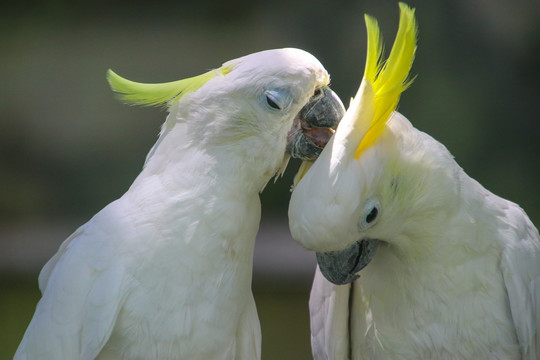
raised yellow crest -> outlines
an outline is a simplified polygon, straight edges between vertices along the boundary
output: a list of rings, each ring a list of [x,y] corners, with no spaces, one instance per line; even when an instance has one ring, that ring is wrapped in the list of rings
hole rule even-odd
[[[373,101],[373,116],[369,119],[364,118],[360,120],[370,122],[359,126],[365,132],[355,154],[357,159],[363,151],[374,143],[381,135],[392,112],[396,109],[401,93],[409,87],[413,80],[408,77],[413,62],[416,49],[417,27],[414,15],[414,10],[403,3],[399,3],[400,13],[399,28],[388,59],[383,62],[382,55],[382,43],[379,29],[376,19],[366,15],[365,20],[367,31],[367,49],[366,62],[363,82],[368,82],[374,94]]]

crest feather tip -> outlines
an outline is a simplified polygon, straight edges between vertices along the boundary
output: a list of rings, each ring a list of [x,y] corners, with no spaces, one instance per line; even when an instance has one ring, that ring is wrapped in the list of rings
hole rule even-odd
[[[364,79],[371,83],[375,96],[373,102],[374,114],[371,119],[361,119],[370,122],[361,128],[368,128],[357,149],[355,157],[359,158],[360,153],[373,144],[381,135],[392,112],[396,110],[401,93],[409,87],[414,79],[409,77],[416,50],[417,34],[417,26],[414,14],[415,10],[404,3],[399,2],[400,16],[398,31],[390,53],[385,62],[382,57],[382,45],[376,20],[369,16],[365,16],[368,41]]]
[[[109,68],[106,77],[112,90],[122,102],[132,105],[147,106],[153,106],[169,108],[171,106],[187,93],[195,91],[200,88],[211,79],[217,76],[225,76],[233,70],[232,65],[209,71],[200,75],[176,81],[163,83],[140,83],[128,80],[118,75]]]

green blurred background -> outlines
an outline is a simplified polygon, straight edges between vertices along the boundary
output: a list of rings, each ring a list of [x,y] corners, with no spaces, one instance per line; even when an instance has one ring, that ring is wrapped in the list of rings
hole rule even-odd
[[[104,78],[109,67],[127,78],[143,82],[165,82],[199,74],[228,60],[263,49],[297,46],[316,55],[332,75],[332,87],[346,102],[354,94],[362,76],[365,51],[364,12],[377,16],[388,48],[398,26],[398,1],[365,0],[349,1],[254,1],[240,0],[220,1],[118,2],[99,0],[88,2],[54,0],[8,2],[0,14],[0,236],[0,359],[10,359],[31,317],[40,293],[37,289],[37,272],[63,239],[87,219],[125,191],[138,173],[166,115],[155,109],[126,107],[115,100]],[[407,2],[418,10],[419,46],[413,71],[419,77],[402,98],[400,109],[416,127],[434,136],[449,148],[465,171],[494,193],[519,203],[537,226],[540,222],[540,189],[539,185],[540,127],[538,112],[540,105],[540,2],[536,0],[421,0]],[[263,330],[263,359],[310,359],[307,305],[314,257],[294,244],[287,233],[286,215],[291,179],[298,164],[294,162],[285,178],[267,187],[262,196],[263,218],[268,224],[258,240],[255,261],[254,288]]]

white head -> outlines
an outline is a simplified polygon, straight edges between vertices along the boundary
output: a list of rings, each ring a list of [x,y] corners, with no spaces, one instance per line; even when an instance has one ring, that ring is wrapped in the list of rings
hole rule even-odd
[[[368,48],[365,74],[358,92],[333,137],[318,159],[302,178],[294,190],[289,207],[289,217],[292,236],[305,247],[316,252],[321,271],[329,280],[337,284],[350,282],[359,277],[355,274],[370,262],[382,241],[406,249],[410,244],[410,236],[416,232],[415,226],[424,226],[426,222],[420,220],[432,217],[432,210],[441,205],[441,199],[446,199],[446,193],[433,191],[437,187],[448,188],[448,192],[455,192],[455,165],[448,151],[440,144],[427,135],[413,128],[406,118],[395,111],[400,95],[410,84],[408,77],[416,47],[416,27],[413,10],[400,3],[401,12],[399,30],[388,60],[383,65],[377,24],[373,18],[365,17],[368,33]]]
[[[156,145],[147,158],[146,166],[163,158],[174,159],[174,153],[190,147],[203,150],[208,153],[224,154],[248,163],[256,162],[269,179],[280,167],[284,158],[288,133],[304,107],[310,105],[317,108],[323,108],[328,122],[319,127],[321,132],[331,134],[344,112],[341,102],[328,88],[329,75],[317,59],[309,53],[298,49],[287,48],[259,52],[226,62],[220,68],[192,78],[161,84],[142,84],[128,81],[109,71],[108,78],[112,88],[126,102],[139,105],[166,106],[170,112]],[[298,133],[305,143],[312,142],[305,133]],[[307,147],[305,152],[300,151],[299,157],[312,155]],[[317,146],[319,154],[326,142]],[[318,126],[317,119],[312,119],[314,126]]]

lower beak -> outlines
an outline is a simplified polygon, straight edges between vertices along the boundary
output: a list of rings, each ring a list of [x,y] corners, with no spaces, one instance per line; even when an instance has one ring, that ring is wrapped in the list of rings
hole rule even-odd
[[[318,157],[332,136],[339,122],[345,113],[345,109],[339,97],[328,87],[323,87],[314,95],[302,109],[295,119],[291,130],[288,135],[287,151],[292,157],[312,161]]]
[[[321,271],[327,280],[337,285],[341,285],[353,282],[360,277],[357,273],[362,269],[373,259],[380,240],[372,239],[364,239],[354,243],[351,247],[341,251],[322,253],[316,253],[317,261]]]

